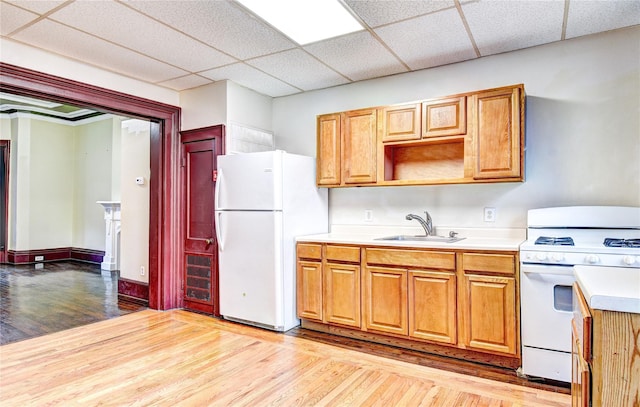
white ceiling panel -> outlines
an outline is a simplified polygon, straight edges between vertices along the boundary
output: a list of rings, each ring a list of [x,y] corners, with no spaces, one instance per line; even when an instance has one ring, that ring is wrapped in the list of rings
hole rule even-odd
[[[49,18],[144,54],[190,71],[197,71],[231,63],[237,60],[166,26],[118,3],[102,1],[76,1],[68,6],[51,14]],[[173,45],[170,47],[165,46],[169,41]]]
[[[261,93],[275,97],[463,61],[595,33],[631,26],[640,26],[640,0],[340,0],[366,27],[365,31],[314,43],[301,47],[233,0],[0,0],[0,36],[115,72],[174,90],[189,89],[215,81],[228,79]],[[630,35],[638,35],[638,31],[630,29]]]
[[[237,6],[227,1],[163,1],[159,2],[144,0],[127,2],[130,5],[206,43],[214,45],[217,49],[239,59],[245,59],[281,51],[295,47],[294,43],[278,32],[255,18],[251,17]]]
[[[636,0],[611,0],[607,1],[573,0],[569,4],[569,15],[567,21],[566,38],[571,38],[624,27],[640,24],[640,1]]]
[[[346,2],[353,11],[355,11],[366,24],[373,28],[387,24],[401,21],[407,19],[412,18],[455,6],[454,0],[433,0],[429,1],[419,0],[387,0],[383,1],[377,0],[346,0]]]
[[[67,0],[8,0],[9,3],[13,3],[23,8],[34,12],[40,14],[44,14],[50,11],[63,4]]]
[[[194,88],[208,84],[212,83],[212,81],[201,76],[193,74],[165,81],[158,83],[159,85],[163,86],[179,91]]]
[[[242,63],[239,63],[214,69],[199,73],[203,76],[211,79],[217,81],[228,79],[234,82],[263,94],[275,97],[299,93],[301,90],[279,80],[255,68]]]
[[[187,72],[96,38],[60,24],[49,20],[44,20],[36,25],[29,27],[17,34],[14,38],[25,43],[76,59],[129,76],[146,80],[152,82],[157,82],[185,75]]]
[[[409,20],[385,26],[374,30],[389,47],[413,70],[437,66],[475,58],[476,55],[468,35],[456,9],[449,9],[440,12]]]
[[[38,15],[6,3],[0,3],[0,35],[7,35],[22,26],[29,23],[39,17]]]
[[[545,1],[528,0],[519,2],[496,1],[484,1],[466,4],[461,7],[481,55],[490,55],[534,46],[560,40],[562,36],[562,26],[565,0],[549,0]]]
[[[304,49],[350,79],[356,81],[385,76],[407,71],[406,67],[386,48],[368,32],[356,33],[317,43],[304,47]]]
[[[304,90],[309,90],[334,86],[347,83],[349,80],[332,70],[304,51],[299,49],[295,49],[276,54],[258,58],[246,62],[255,67],[294,86]]]

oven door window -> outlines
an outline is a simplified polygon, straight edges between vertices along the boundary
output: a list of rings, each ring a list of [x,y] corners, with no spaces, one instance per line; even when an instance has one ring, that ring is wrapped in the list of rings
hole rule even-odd
[[[554,305],[554,309],[559,311],[572,312],[572,299],[573,301],[572,287],[564,285],[555,285],[553,289],[553,293],[554,299],[553,298]]]

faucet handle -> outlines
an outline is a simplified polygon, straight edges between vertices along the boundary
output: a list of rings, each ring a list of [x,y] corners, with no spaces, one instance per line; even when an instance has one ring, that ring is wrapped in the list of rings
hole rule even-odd
[[[457,234],[458,236],[458,232],[452,231],[449,232],[449,237],[451,238],[455,238],[456,236]]]

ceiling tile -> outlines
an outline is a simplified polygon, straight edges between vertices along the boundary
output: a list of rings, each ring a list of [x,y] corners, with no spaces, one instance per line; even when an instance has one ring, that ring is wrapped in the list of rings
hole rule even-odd
[[[615,29],[640,24],[640,1],[636,0],[614,0],[604,1],[572,0],[569,4],[569,13],[567,21],[566,38],[571,38]]]
[[[347,77],[355,81],[385,76],[408,71],[396,57],[368,32],[360,32],[320,42],[304,47],[310,53]]]
[[[24,25],[38,18],[38,15],[6,3],[0,3],[0,35],[7,35]]]
[[[304,90],[309,90],[334,86],[350,82],[347,79],[326,66],[304,51],[299,49],[295,49],[276,54],[258,58],[246,62],[255,67],[294,86]]]
[[[412,69],[420,69],[473,59],[476,55],[461,19],[456,9],[449,9],[421,17],[385,26],[374,30],[389,47]]]
[[[517,2],[501,1],[486,1],[464,4],[462,9],[474,39],[482,56],[490,55],[534,46],[561,40],[564,14],[564,0],[549,0],[545,1],[526,0]]]
[[[201,76],[193,74],[165,81],[158,83],[158,85],[163,86],[179,91],[194,88],[208,84],[212,82],[212,81]]]
[[[274,97],[289,95],[302,92],[301,90],[279,80],[259,70],[244,63],[239,63],[226,66],[199,73],[203,76],[216,81],[228,79],[247,88],[253,89],[260,93]]]
[[[44,49],[112,71],[153,83],[185,75],[187,72],[94,37],[50,20],[43,20],[13,36],[17,40]]]
[[[376,0],[345,0],[346,4],[357,14],[361,17],[364,22],[371,27],[377,27],[382,25],[396,22],[430,13],[450,7],[455,7],[454,0],[433,0],[429,1],[419,0],[388,0],[384,1]]]
[[[280,33],[245,12],[228,1],[129,1],[127,4],[153,17],[173,26],[189,35],[214,46],[218,49],[239,59],[251,58],[293,48],[295,44]]]
[[[50,15],[50,18],[91,34],[100,37],[181,68],[193,72],[233,63],[235,59],[212,48],[118,3],[105,1],[93,2],[82,1],[74,3]]]
[[[56,1],[52,0],[6,0],[7,2],[16,4],[23,8],[39,14],[44,14],[52,10],[65,2],[67,0],[60,0]]]

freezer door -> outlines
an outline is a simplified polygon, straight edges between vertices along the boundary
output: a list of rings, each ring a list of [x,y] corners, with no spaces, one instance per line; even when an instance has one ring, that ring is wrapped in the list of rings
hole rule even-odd
[[[269,151],[271,152],[254,153],[219,156],[217,160],[217,179],[215,197],[215,210],[282,210],[282,151]]]
[[[282,229],[282,213],[275,211],[216,211],[216,219],[219,230],[219,284],[220,314],[226,317],[250,322],[276,328],[284,326],[283,301]]]

